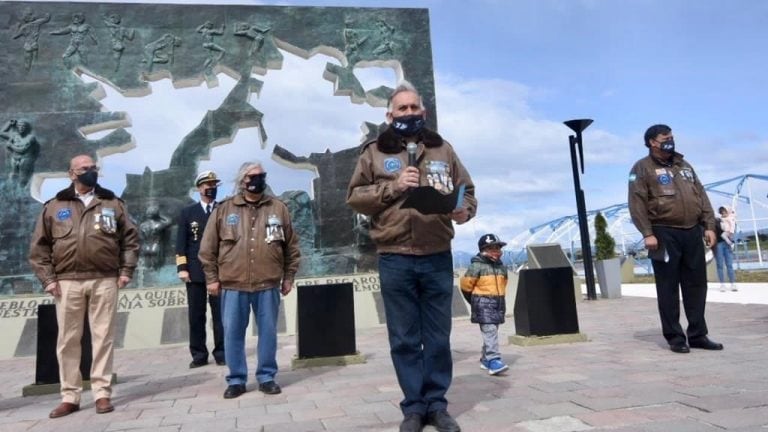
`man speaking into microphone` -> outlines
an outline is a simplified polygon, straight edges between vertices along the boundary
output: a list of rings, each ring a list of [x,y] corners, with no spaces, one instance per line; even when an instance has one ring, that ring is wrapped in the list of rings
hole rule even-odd
[[[446,393],[452,380],[452,362],[450,344],[453,273],[451,242],[454,234],[453,223],[463,224],[475,215],[477,203],[471,178],[450,144],[435,132],[424,127],[426,113],[417,90],[409,83],[403,82],[394,91],[389,100],[386,118],[390,126],[375,139],[363,144],[362,151],[348,188],[347,203],[356,211],[371,217],[370,235],[377,248],[381,291],[385,307],[391,357],[404,398],[400,404],[404,417],[400,427],[401,432],[421,431],[425,424],[433,425],[440,432],[460,432],[460,427],[447,411]],[[464,185],[464,195],[459,199],[461,206],[446,214],[423,214],[415,209],[401,206],[408,195],[408,190],[421,186],[431,187],[446,194]]]

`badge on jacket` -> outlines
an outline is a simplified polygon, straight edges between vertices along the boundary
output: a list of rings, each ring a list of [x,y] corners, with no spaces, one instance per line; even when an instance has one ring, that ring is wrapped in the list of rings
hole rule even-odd
[[[452,192],[454,188],[454,186],[450,171],[450,168],[447,162],[441,161],[430,160],[426,162],[426,168],[427,172],[426,175],[429,186],[444,194],[448,194]]]
[[[115,218],[115,212],[114,208],[108,208],[102,207],[101,215],[97,214],[97,216],[100,216],[97,226],[97,228],[100,223],[100,227],[103,232],[110,234],[115,233],[117,226]]]
[[[285,237],[282,224],[280,219],[276,215],[272,214],[268,218],[266,228],[266,239],[265,239],[268,244],[274,241],[284,241]]]

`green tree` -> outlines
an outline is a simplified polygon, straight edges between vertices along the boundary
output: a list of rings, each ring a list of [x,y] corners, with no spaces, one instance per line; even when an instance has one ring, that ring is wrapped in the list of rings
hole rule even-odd
[[[616,256],[615,249],[615,241],[611,235],[607,231],[607,222],[604,216],[600,213],[598,213],[595,218],[594,222],[595,228],[595,260],[604,260],[613,258]]]

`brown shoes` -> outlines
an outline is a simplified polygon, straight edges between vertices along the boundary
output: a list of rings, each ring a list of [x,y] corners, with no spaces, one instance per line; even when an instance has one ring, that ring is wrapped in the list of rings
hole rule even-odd
[[[107,413],[114,411],[114,407],[111,403],[109,398],[103,397],[105,398],[100,398],[95,401],[95,409],[98,414],[102,414]]]
[[[66,402],[62,402],[53,410],[49,413],[49,418],[57,418],[69,415],[79,410],[79,405],[74,404]]]

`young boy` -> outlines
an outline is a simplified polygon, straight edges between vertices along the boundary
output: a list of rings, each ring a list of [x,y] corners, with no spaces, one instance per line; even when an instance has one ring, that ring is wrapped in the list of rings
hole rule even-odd
[[[491,375],[497,375],[509,368],[501,359],[498,340],[498,330],[499,324],[504,323],[506,310],[505,296],[508,275],[507,269],[501,261],[501,248],[507,244],[501,241],[495,234],[485,234],[478,241],[479,254],[472,258],[471,263],[465,274],[460,280],[461,292],[471,306],[471,322],[479,324],[483,339],[483,343],[480,362],[480,367],[485,370]]]

